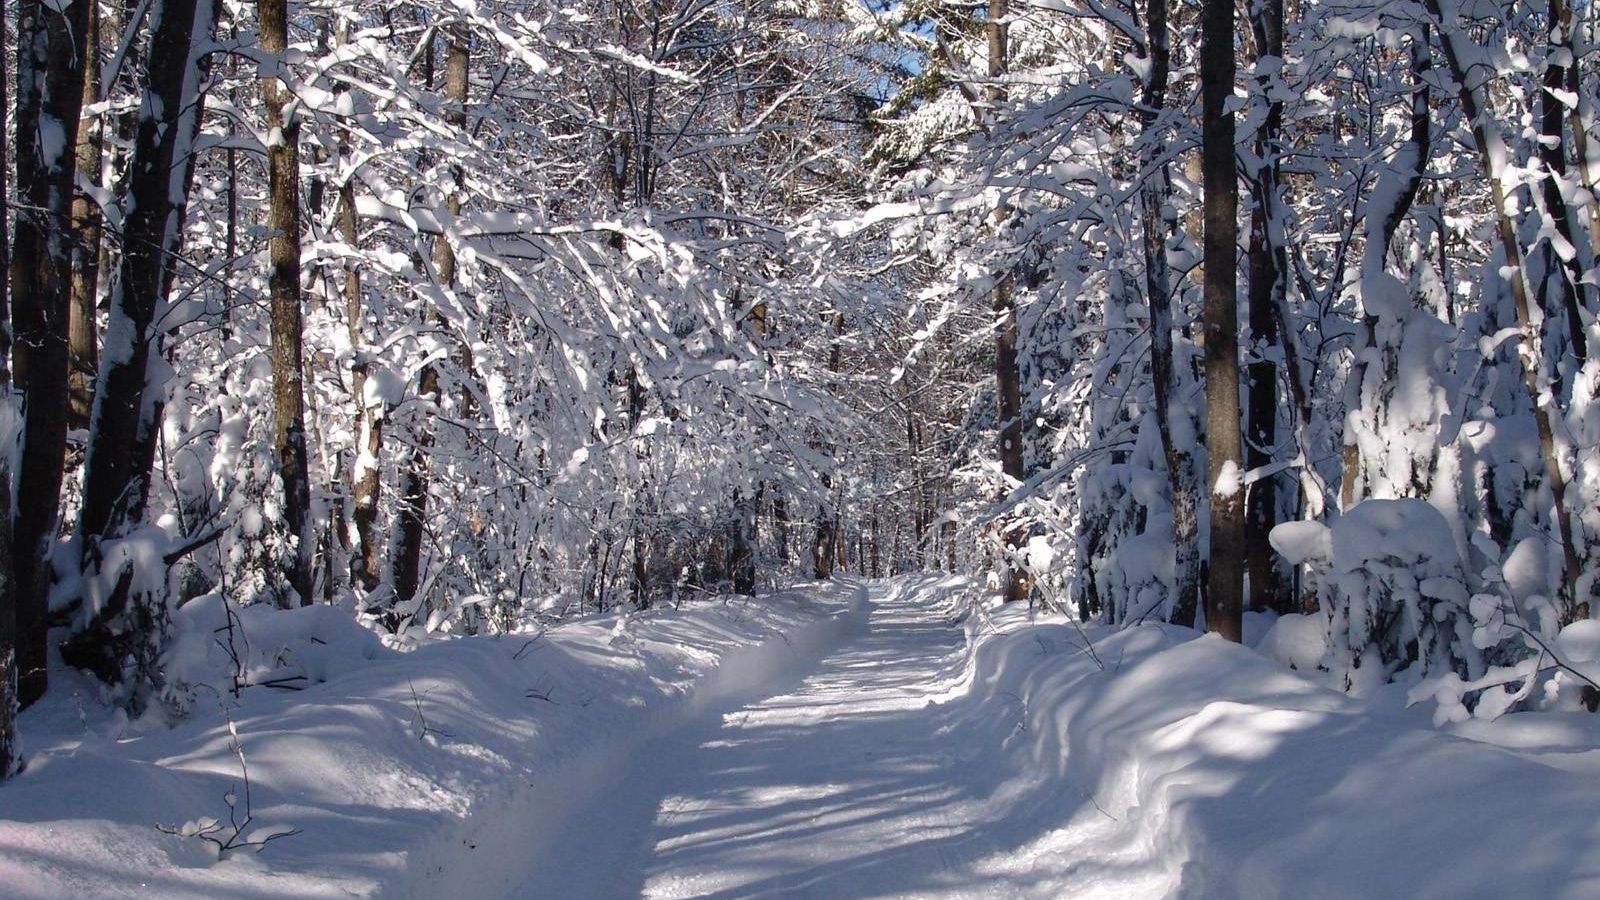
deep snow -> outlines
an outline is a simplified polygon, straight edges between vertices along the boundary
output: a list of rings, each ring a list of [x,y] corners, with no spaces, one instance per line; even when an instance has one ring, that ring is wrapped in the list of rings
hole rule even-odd
[[[175,728],[141,728],[103,710],[89,681],[59,678],[47,698],[21,717],[30,768],[0,788],[0,896],[7,900],[71,900],[115,897],[202,900],[350,897],[493,897],[523,877],[526,850],[549,838],[556,821],[618,773],[636,743],[702,715],[702,710],[803,669],[860,621],[862,589],[848,585],[796,589],[782,594],[568,622],[545,634],[433,640],[404,654],[374,645],[347,616],[304,615],[305,629],[252,628],[250,660],[342,647],[348,650],[333,667],[316,655],[291,667],[325,681],[289,693],[260,687],[195,702],[192,717]],[[224,794],[240,795],[241,778],[221,709],[229,706],[249,768],[257,832],[298,827],[301,833],[219,859],[201,840],[158,831],[209,816],[227,820]],[[197,669],[192,653],[174,663]]]
[[[507,899],[647,897],[1195,898],[1600,897],[1600,789],[1595,783],[1600,732],[1590,716],[1538,714],[1469,725],[1477,741],[1433,728],[1428,709],[1403,710],[1401,689],[1362,702],[1325,687],[1327,676],[1295,673],[1254,650],[1168,626],[1095,630],[988,601],[974,604],[964,582],[923,576],[876,586],[868,627],[829,655],[798,685],[660,739],[641,750],[628,774],[563,830],[559,841],[531,854],[528,880]],[[1517,754],[1486,742],[1524,745]]]
[[[1434,728],[1427,704],[1405,710],[1403,687],[1355,700],[1254,650],[1164,625],[1096,630],[984,599],[968,581],[932,575],[822,587],[754,601],[575,623],[543,638],[454,639],[328,671],[326,682],[289,695],[249,689],[234,714],[251,767],[259,823],[303,832],[219,861],[196,840],[163,834],[153,826],[224,812],[220,798],[238,778],[221,719],[197,705],[193,721],[159,732],[88,720],[122,737],[88,733],[62,690],[24,720],[36,742],[32,769],[0,790],[0,893],[8,898],[151,897],[679,898],[684,897],[1471,898],[1600,896],[1600,728],[1589,714],[1535,713]]]

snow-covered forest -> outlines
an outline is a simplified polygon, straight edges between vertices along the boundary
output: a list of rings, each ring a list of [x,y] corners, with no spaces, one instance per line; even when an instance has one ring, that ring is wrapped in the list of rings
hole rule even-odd
[[[1589,0],[995,0],[15,0],[4,8],[0,381],[0,893],[28,897],[597,896],[1513,896],[1596,896],[1600,873],[1592,804],[1600,795],[1600,500],[1600,19]],[[925,740],[928,772],[976,769],[987,746],[1016,772],[948,776],[986,799],[933,819],[877,810],[908,832],[982,820],[990,830],[938,849],[939,873],[889,853],[856,881],[734,878],[775,864],[749,847],[634,871],[583,813],[727,788],[758,766],[733,753],[726,776],[673,786],[623,774],[646,741],[702,727],[790,715],[786,764],[802,765],[807,705],[912,719],[842,739],[868,756]],[[834,864],[890,836],[849,821],[811,837]],[[1401,807],[1438,827],[1485,816],[1469,835],[1382,839]],[[1413,781],[1393,792],[1293,774],[1318,767]],[[1316,825],[1364,831],[1318,863]],[[493,847],[494,864],[468,863],[450,842]],[[669,742],[661,754],[692,770],[696,754]]]

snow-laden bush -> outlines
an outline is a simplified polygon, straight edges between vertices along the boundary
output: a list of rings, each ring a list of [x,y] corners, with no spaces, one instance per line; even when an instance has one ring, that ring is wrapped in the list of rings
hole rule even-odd
[[[322,604],[285,610],[266,603],[239,605],[219,591],[189,600],[176,610],[174,632],[164,654],[162,695],[172,713],[184,714],[197,703],[210,703],[226,694],[236,695],[245,688],[261,686],[284,690],[300,690],[390,652],[374,632],[361,626],[339,607]]]
[[[1360,694],[1386,682],[1403,670],[1418,678],[1450,672],[1474,679],[1484,670],[1482,647],[1475,643],[1467,579],[1451,528],[1439,510],[1419,499],[1367,500],[1326,524],[1311,522],[1287,523],[1274,529],[1271,536],[1274,547],[1293,564],[1308,564],[1326,585],[1321,608],[1326,619],[1327,649],[1321,663],[1345,689]]]

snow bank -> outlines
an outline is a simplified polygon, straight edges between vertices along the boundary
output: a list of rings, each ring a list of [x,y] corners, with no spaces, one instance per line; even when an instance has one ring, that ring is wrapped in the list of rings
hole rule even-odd
[[[1389,714],[1321,685],[1323,675],[1294,672],[1253,650],[1169,626],[1084,630],[1069,622],[1030,622],[1025,611],[997,608],[974,618],[968,678],[976,709],[1020,718],[998,734],[1025,784],[1016,791],[1058,804],[1066,826],[1026,851],[1039,871],[1108,858],[1129,869],[1167,869],[1174,896],[1204,898],[1475,898],[1600,896],[1599,731],[1587,715],[1516,714],[1449,733],[1427,727],[1425,713]]]
[[[190,898],[493,897],[525,873],[524,849],[563,824],[646,739],[809,664],[862,619],[864,591],[834,586],[567,623],[546,634],[437,640],[405,654],[356,640],[303,611],[314,638],[296,643],[259,622],[255,642],[238,667],[248,678],[305,686],[300,690],[245,689],[236,700],[229,691],[195,692],[192,717],[177,728],[143,730],[99,709],[91,685],[65,677],[21,722],[31,750],[29,771],[0,788],[0,884],[10,900],[130,897]],[[252,820],[246,838],[299,829],[264,848],[218,855],[206,842],[157,830],[213,817],[228,822],[227,794],[243,814],[242,772],[232,751],[223,706],[229,706],[249,772]],[[199,668],[206,650],[189,648],[175,663]],[[337,666],[321,654],[334,643],[362,652],[337,654]],[[226,616],[207,605],[192,613],[207,620]],[[290,647],[288,656],[261,648]]]

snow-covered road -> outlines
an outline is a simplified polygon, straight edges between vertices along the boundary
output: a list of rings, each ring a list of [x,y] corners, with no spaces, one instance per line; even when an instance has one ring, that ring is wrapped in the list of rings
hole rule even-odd
[[[776,693],[733,710],[722,711],[644,747],[609,791],[585,805],[555,843],[530,860],[529,879],[509,896],[523,900],[550,898],[958,897],[1163,896],[1171,887],[1170,873],[1063,859],[1063,845],[1095,845],[1095,814],[1061,821],[1084,805],[1079,795],[1057,804],[1057,791],[1030,791],[1010,779],[1009,765],[997,748],[996,722],[1023,722],[1018,711],[977,704],[967,682],[967,651],[963,628],[950,622],[935,581],[910,579],[874,586],[868,622],[797,683],[774,685]]]

